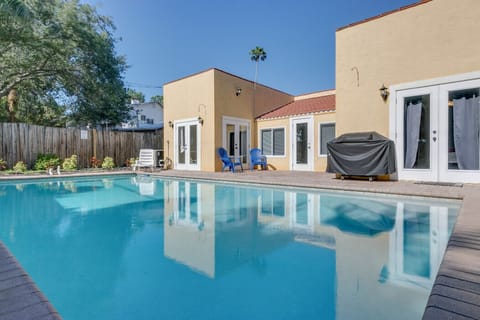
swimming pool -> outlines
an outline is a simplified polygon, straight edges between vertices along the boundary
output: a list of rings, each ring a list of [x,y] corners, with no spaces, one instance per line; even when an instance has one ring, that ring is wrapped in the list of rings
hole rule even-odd
[[[0,238],[10,249],[65,319],[320,319],[420,319],[461,203],[454,201],[295,189],[263,188],[181,180],[164,180],[143,176],[0,183]]]

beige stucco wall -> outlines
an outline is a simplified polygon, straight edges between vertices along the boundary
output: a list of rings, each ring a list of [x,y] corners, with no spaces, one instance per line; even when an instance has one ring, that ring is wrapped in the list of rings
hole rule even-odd
[[[164,118],[167,125],[169,121],[176,122],[183,119],[194,119],[200,116],[205,121],[201,127],[200,170],[205,171],[221,171],[222,165],[216,153],[216,149],[223,145],[222,125],[224,117],[243,119],[249,122],[251,131],[249,149],[256,146],[256,137],[255,116],[266,112],[293,101],[294,97],[280,91],[257,84],[255,90],[252,82],[217,69],[210,69],[205,71],[164,85]],[[174,160],[174,130],[166,125],[164,143],[165,155]],[[241,88],[241,94],[235,95],[237,88]]]
[[[267,163],[270,170],[290,170],[290,152],[291,148],[290,139],[290,122],[289,118],[280,118],[282,119],[277,119],[261,120],[257,121],[257,139],[256,143],[259,149],[261,146],[261,138],[260,134],[261,130],[266,129],[285,128],[285,156],[267,156]]]
[[[201,148],[200,163],[202,170],[209,171],[213,171],[215,165],[212,156],[215,146],[211,141],[211,137],[214,137],[216,133],[215,123],[214,94],[214,71],[213,69],[176,81],[168,83],[164,85],[164,119],[165,123],[164,138],[164,144],[165,156],[173,160],[174,158],[174,129],[168,126],[169,121],[175,122],[184,119],[192,119],[200,116],[205,120],[200,130],[201,140]]]
[[[336,123],[336,112],[326,112],[324,113],[315,114],[314,119],[314,170],[324,172],[326,169],[327,163],[327,159],[326,155],[320,155],[320,123]]]
[[[376,19],[337,31],[336,36],[336,81],[337,135],[349,132],[375,130],[388,137],[389,101],[385,102],[381,99],[378,89],[384,84],[388,86],[480,70],[480,42],[476,40],[475,32],[480,29],[480,20],[478,16],[480,9],[480,0],[435,0]]]
[[[291,130],[290,117],[285,117],[287,118],[258,120],[257,123],[257,144],[260,149],[261,147],[260,132],[262,129],[285,128],[285,156],[268,156],[267,161],[269,165],[269,169],[276,170],[291,170]],[[325,171],[327,162],[326,156],[320,155],[320,136],[319,138],[320,123],[328,123],[335,122],[335,112],[325,112],[312,115],[314,122],[313,129],[314,133],[314,144],[313,148],[314,156],[314,171]]]

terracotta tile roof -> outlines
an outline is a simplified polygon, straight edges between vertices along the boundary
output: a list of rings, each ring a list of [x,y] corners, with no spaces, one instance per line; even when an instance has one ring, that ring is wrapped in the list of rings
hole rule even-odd
[[[311,114],[320,112],[335,111],[335,94],[330,94],[332,95],[327,95],[313,98],[298,100],[295,101],[264,114],[257,118],[261,120],[264,119],[278,118],[297,115]]]
[[[402,11],[433,1],[434,0],[419,0],[419,1],[412,4],[408,5],[380,14],[376,16],[372,17],[356,22],[350,24],[339,28],[336,30],[339,31],[361,24],[374,20],[381,18],[388,15]]]

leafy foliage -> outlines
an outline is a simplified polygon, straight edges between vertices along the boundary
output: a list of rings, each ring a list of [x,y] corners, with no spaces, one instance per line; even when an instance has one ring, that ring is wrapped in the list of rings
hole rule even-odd
[[[78,167],[78,159],[77,155],[73,155],[70,157],[65,159],[62,165],[63,169],[68,170],[76,170]]]
[[[267,58],[267,54],[262,47],[257,46],[249,52],[251,57],[251,60],[257,62],[260,60],[263,61]]]
[[[22,161],[20,161],[16,163],[13,168],[12,168],[14,172],[21,173],[27,171],[27,167],[25,163]]]
[[[111,169],[115,167],[115,164],[112,157],[105,157],[102,163],[102,168],[107,169]]]
[[[10,118],[30,123],[64,126],[68,121],[74,124],[96,124],[106,121],[112,124],[120,123],[128,114],[129,109],[122,76],[127,67],[124,57],[117,55],[115,51],[116,40],[113,36],[114,25],[109,18],[99,15],[93,7],[75,0],[0,0],[0,95],[2,107],[6,105],[5,99],[12,90],[16,90],[16,98],[9,112]],[[5,118],[5,113],[1,113],[0,119]]]
[[[3,171],[7,169],[7,162],[4,160],[0,158],[0,171]]]
[[[127,96],[129,97],[130,101],[135,101],[139,103],[144,103],[145,101],[145,97],[143,93],[130,88],[128,89],[127,90]]]
[[[90,160],[91,167],[94,168],[99,168],[101,166],[102,162],[99,158],[98,160],[95,156],[92,156]]]
[[[154,102],[158,103],[163,106],[163,97],[164,99],[163,95],[155,95],[150,98],[150,102]]]
[[[39,154],[35,162],[34,169],[37,170],[46,170],[50,168],[55,168],[61,164],[61,161],[57,155],[53,154]]]

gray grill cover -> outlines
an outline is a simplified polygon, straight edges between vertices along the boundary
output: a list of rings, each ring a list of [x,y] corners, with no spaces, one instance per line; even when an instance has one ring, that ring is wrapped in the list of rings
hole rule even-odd
[[[394,142],[376,132],[363,132],[359,133],[351,133],[342,135],[327,143],[328,156],[327,163],[327,172],[345,175],[360,176],[373,176],[391,174],[396,171],[395,154],[395,147]]]

